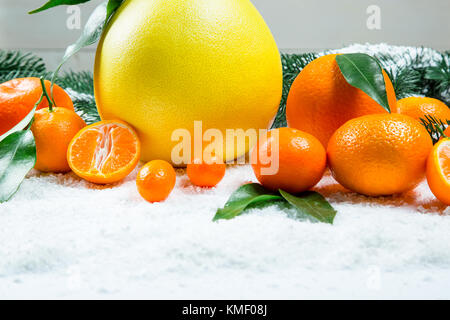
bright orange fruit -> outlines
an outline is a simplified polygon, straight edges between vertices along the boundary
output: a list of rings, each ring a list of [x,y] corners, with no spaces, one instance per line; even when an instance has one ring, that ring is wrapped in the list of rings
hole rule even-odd
[[[405,192],[415,187],[424,177],[427,159],[432,146],[432,140],[424,126],[414,119],[408,116],[397,114],[379,114],[360,117],[349,121],[336,131],[330,140],[327,151],[329,165],[335,179],[343,186],[353,191],[370,196],[390,195]]]
[[[280,189],[292,193],[297,193],[305,191],[316,185],[321,179],[326,168],[326,152],[320,141],[310,134],[291,128],[280,128],[269,131],[267,138],[262,138],[254,148],[251,155],[251,161],[254,173],[259,182],[267,188],[274,190]]]
[[[51,110],[47,108],[36,111],[31,128],[35,139],[37,160],[34,168],[43,172],[67,172],[71,170],[67,160],[67,152],[69,144],[73,137],[87,124],[74,111],[64,108],[56,107]]]
[[[226,166],[223,162],[216,157],[212,157],[209,161],[205,161],[196,157],[189,165],[188,163],[186,172],[190,180],[194,185],[202,187],[213,187],[217,185],[223,178],[225,174],[226,170]]]
[[[117,182],[125,178],[136,166],[140,157],[140,143],[137,135],[134,130],[127,124],[121,121],[113,120],[99,122],[86,127],[79,132],[72,140],[67,151],[67,157],[70,168],[79,176],[84,179],[91,182],[101,184],[107,184]]]
[[[39,78],[29,77],[31,78],[22,78],[16,79],[0,84],[0,135],[4,134],[12,128],[24,118],[29,113],[40,98],[43,92]],[[73,103],[69,96],[62,88],[57,85],[54,85],[53,92],[54,99],[57,107],[68,108],[66,109],[74,110]],[[36,109],[48,108],[49,104],[45,97]],[[50,89],[51,85],[50,81],[45,80],[46,91],[50,93]]]
[[[397,105],[397,113],[404,114],[412,117],[418,120],[425,117],[425,115],[429,115],[434,117],[446,123],[446,120],[450,120],[450,108],[443,102],[439,100],[433,98],[423,97],[409,97],[398,100]]]
[[[450,205],[450,138],[445,138],[440,141],[433,147],[432,151],[429,156],[427,164],[427,170],[426,174],[429,187],[435,196],[442,202],[447,205]]]
[[[287,99],[286,114],[288,126],[311,134],[320,140],[322,144],[326,147],[330,138],[334,132],[348,120],[368,114],[375,114],[388,113],[385,109],[361,90],[350,85],[344,78],[336,61],[336,54],[320,57],[309,64],[302,70],[292,85]],[[389,104],[392,111],[396,111],[396,98],[393,86],[387,74],[383,70]]]
[[[136,182],[137,188],[141,196],[146,200],[150,202],[159,202],[165,200],[171,193],[176,183],[176,173],[171,164],[163,160],[153,160],[142,167],[137,176]]]

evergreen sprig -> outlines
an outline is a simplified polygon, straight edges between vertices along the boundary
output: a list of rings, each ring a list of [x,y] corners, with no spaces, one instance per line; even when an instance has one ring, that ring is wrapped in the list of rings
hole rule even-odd
[[[447,105],[450,105],[450,50],[441,54],[441,57],[439,61],[436,66],[431,66],[426,68],[424,78],[428,83],[428,87],[430,92],[430,96],[434,97],[447,103]]]
[[[450,119],[445,122],[435,117],[429,115],[425,115],[425,116],[426,117],[421,119],[422,124],[423,124],[432,138],[433,139],[433,143],[435,143],[441,139],[443,131],[449,126],[450,126]]]
[[[278,112],[273,124],[274,128],[286,126],[286,103],[288,94],[292,84],[295,79],[304,67],[314,60],[320,56],[316,53],[307,53],[303,54],[282,54],[281,58],[283,67],[283,87],[282,98]]]
[[[36,56],[30,53],[23,53],[19,51],[10,51],[0,50],[0,83],[8,81],[15,78],[34,76],[39,77],[46,74],[46,69],[45,64],[42,58]]]
[[[69,88],[77,92],[84,94],[94,95],[93,81],[93,77],[92,73],[87,71],[77,72],[70,71],[65,73],[57,79],[56,83],[64,88]]]

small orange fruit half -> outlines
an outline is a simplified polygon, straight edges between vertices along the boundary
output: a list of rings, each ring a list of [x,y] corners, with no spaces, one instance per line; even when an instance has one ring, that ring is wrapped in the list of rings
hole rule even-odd
[[[75,174],[88,181],[99,184],[106,184],[118,182],[126,177],[136,166],[140,157],[140,142],[134,129],[124,122],[115,120],[108,120],[89,125],[76,134],[70,143],[67,153],[68,164]]]
[[[431,190],[436,197],[442,202],[447,205],[450,205],[450,138],[444,138],[437,143],[433,148],[428,159],[427,166],[427,178],[428,184]]]

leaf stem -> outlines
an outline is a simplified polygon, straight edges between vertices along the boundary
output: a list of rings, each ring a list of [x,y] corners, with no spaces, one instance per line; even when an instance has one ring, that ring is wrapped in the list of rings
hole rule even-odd
[[[49,107],[48,107],[50,112],[53,112],[53,106],[54,104],[50,98],[47,92],[44,81],[43,77],[41,77],[40,80],[43,91],[43,93],[39,102],[38,103],[38,104],[42,101],[44,96],[48,101],[48,103]]]

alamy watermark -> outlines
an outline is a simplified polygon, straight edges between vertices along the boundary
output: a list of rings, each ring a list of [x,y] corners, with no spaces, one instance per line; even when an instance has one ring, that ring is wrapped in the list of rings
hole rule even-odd
[[[257,141],[267,141],[268,149],[257,149],[257,158],[251,157],[250,162],[262,164],[261,175],[273,175],[277,173],[279,168],[279,135],[277,130],[268,131],[267,129],[226,129],[224,133],[221,129],[210,128],[204,131],[202,121],[194,121],[193,137],[192,131],[184,128],[180,128],[173,131],[171,136],[171,140],[177,143],[173,148],[171,154],[171,162],[176,165],[190,164],[193,158],[202,160],[207,164],[218,158],[222,159],[226,157],[225,152],[230,152],[234,155],[237,150],[245,150],[247,146],[256,145]],[[234,163],[241,164],[246,162],[245,156],[234,160]]]
[[[66,27],[70,30],[80,30],[81,28],[81,8],[77,5],[72,5],[67,7],[66,12],[68,15],[68,17],[66,21]]]
[[[381,30],[381,8],[377,5],[370,5],[369,7],[368,5],[366,12],[368,16],[366,23],[367,28],[370,30]]]

